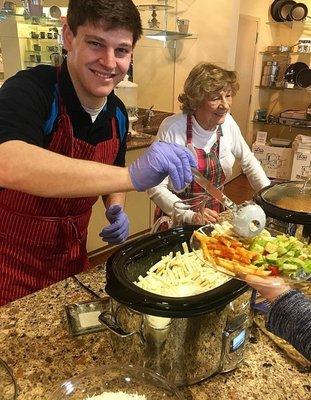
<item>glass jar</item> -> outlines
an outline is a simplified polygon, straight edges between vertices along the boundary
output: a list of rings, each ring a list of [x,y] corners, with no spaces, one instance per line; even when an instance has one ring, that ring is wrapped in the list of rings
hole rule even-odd
[[[177,388],[157,373],[147,369],[129,365],[126,367],[119,366],[90,368],[83,373],[72,378],[64,382],[47,398],[51,400],[63,400],[67,399],[76,400],[84,400],[93,398],[93,396],[106,395],[104,398],[112,399],[116,396],[121,394],[126,398],[130,399],[136,396],[135,398],[145,400],[161,400],[165,399],[176,400],[184,400]]]

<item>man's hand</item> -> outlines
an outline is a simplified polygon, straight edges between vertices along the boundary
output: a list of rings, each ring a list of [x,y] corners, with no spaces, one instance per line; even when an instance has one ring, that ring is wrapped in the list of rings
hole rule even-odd
[[[134,187],[137,191],[144,191],[158,185],[167,176],[169,176],[175,189],[179,191],[185,188],[185,186],[193,180],[193,176],[191,171],[191,167],[196,167],[196,162],[191,152],[186,148],[176,144],[161,142],[154,142],[145,153],[129,166],[129,171],[132,183]]]
[[[103,241],[114,244],[120,243],[124,241],[128,238],[129,232],[129,221],[127,216],[120,205],[115,204],[110,206],[106,211],[106,216],[111,224],[103,229],[99,236],[102,237]]]

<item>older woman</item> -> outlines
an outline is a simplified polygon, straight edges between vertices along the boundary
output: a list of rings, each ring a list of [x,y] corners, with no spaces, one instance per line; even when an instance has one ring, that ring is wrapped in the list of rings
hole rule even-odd
[[[185,81],[183,93],[178,97],[182,112],[171,116],[165,119],[159,128],[157,138],[162,141],[175,143],[189,147],[196,154],[198,161],[198,168],[200,172],[222,190],[226,181],[232,174],[232,168],[236,159],[239,163],[254,190],[258,190],[270,184],[270,182],[257,159],[253,155],[243,137],[237,124],[230,114],[230,107],[232,103],[232,98],[236,93],[238,89],[237,77],[235,72],[229,71],[210,63],[202,62],[194,67]],[[204,191],[194,182],[186,192],[176,194],[169,180],[165,179],[162,183],[148,191],[149,195],[158,207],[155,214],[156,219],[164,213],[171,216],[175,202],[194,193],[200,193]],[[205,217],[206,221],[215,222],[222,207],[217,201],[211,198],[206,204]],[[194,214],[184,213],[185,223],[191,223]]]

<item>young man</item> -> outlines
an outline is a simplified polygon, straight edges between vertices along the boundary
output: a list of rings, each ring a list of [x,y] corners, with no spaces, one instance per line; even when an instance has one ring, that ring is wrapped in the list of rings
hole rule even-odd
[[[190,165],[193,161],[192,157],[182,149],[162,143],[155,144],[139,159],[127,169],[125,165],[126,139],[128,121],[124,105],[113,93],[114,88],[123,78],[128,70],[133,49],[142,32],[140,17],[136,7],[131,0],[69,0],[67,21],[63,28],[64,47],[67,51],[67,58],[60,69],[41,65],[29,70],[21,71],[5,82],[0,91],[0,187],[6,188],[0,192],[0,304],[4,304],[76,273],[88,267],[86,248],[87,229],[92,207],[99,195],[104,195],[107,217],[111,225],[103,229],[101,235],[104,240],[116,243],[127,239],[128,220],[123,210],[124,192],[135,189],[144,190],[157,184],[169,173],[178,187],[191,180]]]

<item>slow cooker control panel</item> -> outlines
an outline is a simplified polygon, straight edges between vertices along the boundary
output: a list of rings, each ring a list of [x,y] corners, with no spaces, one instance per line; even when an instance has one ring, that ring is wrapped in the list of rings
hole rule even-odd
[[[240,315],[235,319],[230,322],[223,333],[222,356],[222,360],[221,365],[220,372],[227,372],[232,370],[236,368],[239,363],[243,360],[244,350],[248,335],[249,320],[248,315],[244,314],[245,315]]]

